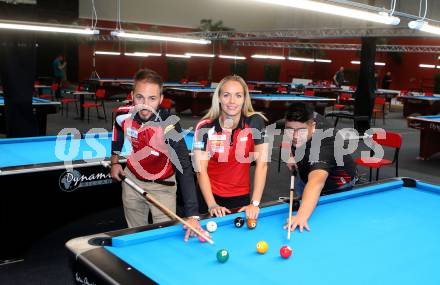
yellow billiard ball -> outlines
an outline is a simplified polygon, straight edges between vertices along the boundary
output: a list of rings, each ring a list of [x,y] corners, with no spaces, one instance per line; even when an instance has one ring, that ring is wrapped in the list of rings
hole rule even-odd
[[[268,248],[268,244],[264,241],[259,241],[256,245],[257,252],[261,254],[263,254],[267,252]]]

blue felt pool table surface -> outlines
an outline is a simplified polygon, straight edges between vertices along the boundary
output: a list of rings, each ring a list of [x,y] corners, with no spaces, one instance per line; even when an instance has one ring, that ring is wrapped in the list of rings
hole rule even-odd
[[[438,121],[440,122],[440,115],[429,115],[427,116],[416,116],[415,118],[427,120]]]
[[[33,104],[37,103],[42,104],[42,103],[47,104],[53,103],[52,101],[45,99],[34,97],[32,97],[32,102]],[[0,105],[4,105],[5,104],[4,99],[4,97],[2,96],[0,96]],[[57,102],[56,104],[58,104]]]
[[[180,225],[115,237],[112,238],[113,245],[104,247],[109,251],[159,284],[378,284],[440,284],[440,187],[418,181],[416,187],[405,187],[399,178],[389,182],[357,189],[352,191],[321,197],[319,204],[309,222],[312,231],[302,233],[294,232],[290,241],[286,240],[286,231],[281,228],[286,220],[288,205],[284,204],[262,208],[256,229],[251,230],[246,227],[235,228],[232,221],[239,213],[215,219],[220,228],[211,235],[216,244],[200,243],[196,238],[183,243],[183,232]],[[230,251],[230,259],[222,265],[216,261],[216,251],[224,248]],[[280,258],[279,249],[284,243],[293,247],[293,255],[288,259]],[[262,239],[270,246],[268,252],[263,255],[256,253],[255,244]],[[203,225],[210,220],[203,220]]]
[[[399,98],[411,99],[415,99],[431,101],[440,101],[440,97],[438,96],[402,96]]]
[[[87,134],[81,139],[75,139],[71,136],[49,136],[22,138],[4,139],[0,139],[0,168],[20,166],[35,165],[53,163],[61,163],[66,160],[77,161],[88,159],[102,159],[111,157],[111,147],[112,133],[103,133],[101,134]],[[193,133],[191,132],[186,134],[184,138],[188,148],[192,150]],[[131,149],[129,143],[125,143],[122,154],[127,155]]]

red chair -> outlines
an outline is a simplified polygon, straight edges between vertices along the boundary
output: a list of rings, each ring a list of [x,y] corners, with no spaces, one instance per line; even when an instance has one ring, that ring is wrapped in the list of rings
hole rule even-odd
[[[407,96],[409,94],[409,90],[403,89],[405,90],[401,90],[399,96]]]
[[[201,80],[199,81],[200,85],[203,85],[201,86],[206,87],[208,84],[209,83],[208,80]]]
[[[372,111],[373,115],[373,120],[374,126],[376,122],[376,118],[378,113],[382,113],[383,120],[383,124],[385,124],[385,111],[386,99],[382,97],[376,97],[374,102],[375,106]],[[375,107],[378,106],[378,108]]]
[[[76,98],[76,95],[73,95],[73,98],[64,98],[60,100],[61,106],[61,115],[63,115],[64,107],[65,105],[66,109],[66,117],[68,117],[68,112],[70,103],[71,104],[75,104],[75,106],[77,114],[79,113],[78,104],[76,104],[80,101]],[[75,91],[82,91],[82,87],[80,84],[76,87]]]
[[[162,103],[161,101],[160,107],[167,110],[171,110],[172,106],[173,106],[173,102],[172,100],[167,98],[163,98]]]
[[[279,86],[277,89],[277,93],[287,94],[286,93],[288,92],[286,87],[282,86]]]
[[[388,147],[395,148],[393,160],[384,159],[372,158],[374,151],[375,150],[371,150],[370,157],[361,157],[356,159],[355,162],[356,164],[361,166],[368,167],[370,171],[369,174],[370,174],[369,181],[372,182],[372,169],[375,168],[376,170],[376,180],[380,179],[379,178],[379,170],[382,166],[386,166],[390,165],[395,164],[396,168],[396,176],[398,176],[398,161],[399,153],[402,143],[402,136],[398,133],[393,132],[385,131],[385,138],[379,137],[377,133],[373,134],[373,140],[376,144]],[[373,147],[375,146],[373,143]]]
[[[133,99],[132,92],[128,92],[127,95],[126,99],[123,101],[121,101],[125,104],[121,107],[117,107],[113,109],[112,110],[112,116],[111,121],[113,124],[114,119],[117,114],[123,112],[120,110],[128,110],[124,107],[131,107],[132,105]]]
[[[60,86],[56,83],[53,83],[51,86],[50,91],[51,89],[51,93],[44,93],[39,96],[39,98],[47,99],[50,100],[55,101],[55,94],[59,87]]]
[[[184,78],[180,80],[180,83],[182,84],[186,84],[190,81],[188,79]]]
[[[306,89],[304,92],[304,95],[307,96],[315,96],[315,91],[310,89]]]
[[[338,104],[336,104],[335,103],[334,108],[339,109],[344,109],[347,105],[348,101],[352,98],[352,94],[348,93],[341,93],[341,94],[338,99]]]
[[[434,95],[433,92],[429,91],[425,91],[424,94],[426,96],[433,96]]]
[[[127,94],[126,101],[129,103],[131,103],[133,100],[132,92],[128,92]]]
[[[102,107],[105,121],[107,121],[106,113],[105,109],[105,105],[104,103],[106,94],[105,93],[105,89],[97,89],[95,95],[95,101],[92,103],[84,103],[82,106],[82,107],[87,109],[87,114],[88,124],[90,121],[90,108],[96,108],[98,118],[100,118],[99,113],[99,107]]]

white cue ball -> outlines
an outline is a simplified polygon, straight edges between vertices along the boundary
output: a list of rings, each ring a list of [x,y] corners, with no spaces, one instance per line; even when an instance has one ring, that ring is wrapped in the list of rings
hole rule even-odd
[[[217,230],[217,226],[216,222],[212,221],[209,221],[206,225],[206,227],[207,231],[211,233],[216,231]]]

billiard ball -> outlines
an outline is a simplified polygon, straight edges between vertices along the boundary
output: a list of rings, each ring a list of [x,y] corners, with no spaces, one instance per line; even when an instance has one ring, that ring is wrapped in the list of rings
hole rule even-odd
[[[250,229],[254,229],[257,225],[257,220],[255,219],[247,219],[247,227]]]
[[[218,262],[223,263],[225,263],[229,258],[229,253],[226,249],[222,249],[217,252],[217,258]]]
[[[259,241],[256,245],[257,252],[261,254],[263,254],[267,252],[268,248],[268,244],[264,241]]]
[[[211,233],[216,231],[218,226],[217,227],[217,223],[213,221],[209,221],[206,225],[206,227],[207,231]]]
[[[200,232],[209,238],[210,236],[208,232],[202,229],[201,228]],[[206,242],[206,241],[202,236],[198,236],[199,241],[202,242]]]
[[[234,223],[235,227],[240,228],[244,225],[244,219],[242,217],[238,217],[234,219]]]
[[[280,255],[284,258],[286,259],[290,257],[292,253],[292,249],[289,246],[285,245],[281,247],[280,251]]]

